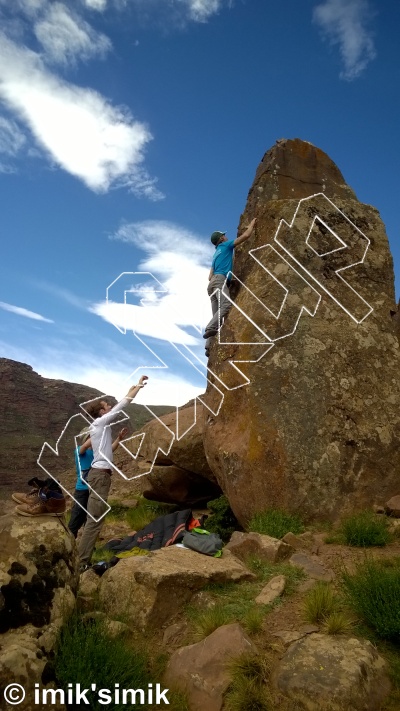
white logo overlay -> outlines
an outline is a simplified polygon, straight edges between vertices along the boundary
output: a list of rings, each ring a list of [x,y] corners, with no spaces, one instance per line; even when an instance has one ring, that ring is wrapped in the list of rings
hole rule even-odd
[[[144,364],[129,375],[129,379],[138,371],[145,372],[151,368],[178,370],[180,361],[203,379],[208,394],[195,397],[192,422],[184,425],[179,419],[179,407],[176,408],[174,424],[167,426],[150,407],[144,406],[157,422],[159,439],[153,435],[146,446],[146,459],[151,462],[148,469],[129,477],[110,460],[100,446],[100,454],[114,471],[128,481],[150,473],[160,452],[167,457],[174,442],[182,439],[195,425],[198,401],[214,416],[218,415],[222,406],[225,392],[240,388],[250,383],[242,364],[258,362],[284,339],[294,334],[303,315],[315,316],[324,294],[334,301],[356,324],[361,324],[374,310],[349,282],[354,276],[354,268],[364,262],[370,243],[365,234],[323,193],[318,193],[299,201],[291,223],[281,219],[273,240],[247,252],[256,264],[262,278],[255,281],[265,291],[266,285],[271,287],[276,297],[273,304],[264,304],[263,295],[254,287],[252,291],[235,273],[229,273],[222,289],[215,292],[220,304],[221,291],[247,325],[244,331],[253,333],[252,340],[230,342],[222,340],[224,330],[217,332],[218,344],[228,347],[238,346],[238,356],[226,360],[227,368],[217,372],[205,366],[203,361],[189,346],[168,342],[167,347],[171,362],[164,356],[162,360],[133,329],[132,335],[158,362],[157,366]],[[116,292],[118,303],[128,304],[128,296],[136,295],[143,307],[154,305],[154,294],[168,294],[168,290],[149,272],[123,272],[106,288],[107,303],[115,303],[112,297]],[[67,444],[71,450],[71,436],[75,443],[75,448],[83,443],[71,432],[90,426],[92,419],[86,409],[90,402],[80,404],[82,412],[71,417],[66,424],[54,448],[46,442],[42,446],[37,462],[50,478],[57,478],[44,464],[44,455],[51,453],[54,458],[59,457],[61,444]],[[137,460],[147,433],[138,432],[122,440],[121,445],[130,458]],[[232,277],[246,294],[246,302],[254,307],[245,311],[230,296],[226,284]],[[61,487],[93,520],[100,521],[111,508],[103,498],[105,511],[98,519],[94,518],[61,483]],[[117,424],[129,421],[129,416],[122,410]],[[148,285],[148,300],[143,289],[143,277]],[[115,327],[125,336],[128,332],[115,323]],[[245,350],[247,356],[241,358],[241,350]],[[352,268],[347,279],[346,271]],[[219,328],[223,320],[219,317]],[[200,335],[198,328],[192,327]]]

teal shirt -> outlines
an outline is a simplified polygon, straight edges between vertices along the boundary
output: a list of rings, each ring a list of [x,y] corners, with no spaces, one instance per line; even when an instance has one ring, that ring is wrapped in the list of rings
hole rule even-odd
[[[75,449],[75,462],[77,475],[76,488],[78,490],[87,490],[88,488],[85,482],[86,477],[91,467],[93,459],[93,450],[90,448],[85,451],[81,456],[79,453],[80,446]]]
[[[230,271],[232,271],[233,261],[234,240],[230,240],[222,243],[217,246],[215,252],[212,263],[213,274],[221,274],[227,276]]]

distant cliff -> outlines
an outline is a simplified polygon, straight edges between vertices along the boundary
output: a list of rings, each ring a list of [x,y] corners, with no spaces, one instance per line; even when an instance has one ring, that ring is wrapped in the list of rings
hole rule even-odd
[[[21,487],[26,488],[26,481],[33,476],[46,477],[45,472],[37,465],[37,459],[44,441],[54,446],[69,418],[81,411],[79,404],[102,395],[100,391],[84,385],[45,378],[34,371],[31,366],[4,358],[0,358],[0,392],[1,406],[0,429],[0,493]],[[133,431],[139,428],[152,417],[142,405],[131,405],[130,412]],[[62,451],[56,463],[57,472],[73,466],[73,452],[66,454]],[[157,414],[163,414],[175,409],[169,406],[157,408]]]

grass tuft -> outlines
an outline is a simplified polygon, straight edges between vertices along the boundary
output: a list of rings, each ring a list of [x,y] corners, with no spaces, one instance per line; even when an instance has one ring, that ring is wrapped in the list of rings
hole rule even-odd
[[[265,612],[259,606],[255,606],[250,607],[243,617],[242,620],[242,624],[246,631],[250,634],[256,634],[261,632],[263,623],[265,616]]]
[[[347,600],[352,609],[359,615],[366,624],[376,631],[379,637],[400,643],[400,558],[395,558],[383,561],[368,559],[358,565],[355,572],[351,574],[346,571],[342,574],[342,582]]]
[[[265,682],[268,680],[270,672],[269,666],[265,659],[259,655],[243,654],[232,660],[228,666],[230,674],[232,680],[229,689],[225,698],[224,709],[228,711],[272,711],[272,706],[270,702]]]
[[[321,631],[329,635],[350,634],[354,628],[354,621],[346,611],[342,610],[335,610],[326,617],[324,618]]]
[[[370,511],[365,511],[348,517],[343,520],[340,527],[340,533],[342,534],[345,544],[352,546],[366,547],[367,546],[384,546],[391,541],[391,536],[387,520],[383,517],[377,515]]]
[[[255,532],[273,537],[279,539],[283,537],[286,533],[291,532],[294,534],[298,534],[304,531],[304,526],[299,516],[288,513],[280,509],[271,509],[255,514],[250,521],[247,528],[251,532]]]
[[[269,700],[266,688],[252,680],[242,679],[244,680],[236,680],[226,695],[224,707],[227,711],[272,711],[273,708]]]
[[[317,625],[325,621],[324,620],[337,611],[338,605],[338,601],[332,588],[329,583],[320,581],[316,583],[314,587],[309,591],[304,601],[304,617],[309,623]]]
[[[270,673],[270,668],[266,659],[256,654],[244,653],[232,659],[228,666],[229,671],[234,679],[239,676],[248,679],[261,682],[265,682]]]
[[[219,627],[235,621],[235,618],[231,610],[221,603],[208,609],[193,615],[194,637],[197,642],[207,637]]]

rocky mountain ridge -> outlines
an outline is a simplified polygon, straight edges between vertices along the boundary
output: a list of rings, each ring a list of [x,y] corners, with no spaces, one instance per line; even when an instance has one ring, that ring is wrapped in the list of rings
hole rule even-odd
[[[31,366],[6,358],[0,358],[0,389],[2,408],[0,423],[0,493],[8,493],[11,489],[26,488],[26,481],[35,475],[41,478],[46,476],[45,472],[37,465],[37,459],[45,441],[54,447],[70,417],[81,412],[79,405],[105,394],[98,390],[81,384],[45,378],[35,372]],[[132,404],[129,409],[133,430],[141,428],[150,418],[148,411],[142,405]],[[59,473],[74,465],[70,446],[65,452],[61,450],[59,458],[54,458],[54,472]],[[154,408],[161,416],[175,408],[167,406]],[[82,421],[77,421],[77,432],[83,426]],[[117,401],[107,395],[109,402]]]

